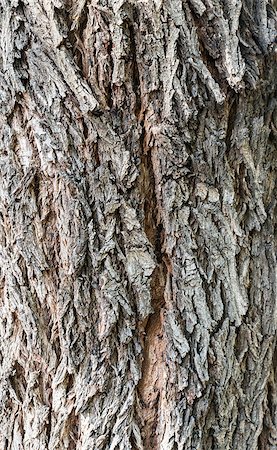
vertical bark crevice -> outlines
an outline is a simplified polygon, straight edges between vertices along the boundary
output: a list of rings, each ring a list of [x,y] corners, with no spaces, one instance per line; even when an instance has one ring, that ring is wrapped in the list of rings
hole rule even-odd
[[[159,424],[161,401],[164,394],[165,385],[164,380],[166,374],[165,361],[164,311],[165,303],[164,293],[167,274],[167,268],[164,261],[162,248],[163,240],[163,228],[159,214],[159,207],[156,194],[155,177],[154,169],[152,161],[152,149],[147,148],[146,143],[146,136],[143,137],[143,151],[141,168],[142,174],[142,191],[144,206],[144,226],[145,232],[155,251],[156,261],[157,265],[153,273],[151,281],[151,293],[152,299],[151,304],[153,312],[142,326],[144,338],[143,339],[143,360],[141,372],[141,378],[138,385],[139,403],[137,410],[141,431],[144,448],[158,449]]]
[[[230,94],[229,107],[227,121],[226,137],[225,141],[226,145],[226,150],[228,154],[231,150],[232,146],[232,135],[236,122],[237,118],[238,102],[238,96],[236,93],[232,92]]]
[[[217,36],[214,34],[212,37],[209,35],[210,31],[209,32],[210,27],[207,27],[207,18],[202,18],[197,16],[193,9],[189,9],[195,25],[195,30],[198,38],[198,42],[200,54],[202,59],[213,78],[219,85],[222,91],[226,93],[228,90],[228,84],[225,79],[223,74],[220,71],[220,65],[218,62],[220,55],[218,47]]]

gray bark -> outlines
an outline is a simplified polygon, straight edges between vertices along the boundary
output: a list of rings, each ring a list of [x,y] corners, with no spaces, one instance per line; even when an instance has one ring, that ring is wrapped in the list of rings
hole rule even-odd
[[[0,448],[16,450],[71,449],[87,450],[120,449],[273,450],[277,448],[276,289],[276,84],[275,15],[271,0],[143,0],[137,1],[113,0],[1,0],[0,147],[0,228],[1,304],[0,346],[1,366]]]

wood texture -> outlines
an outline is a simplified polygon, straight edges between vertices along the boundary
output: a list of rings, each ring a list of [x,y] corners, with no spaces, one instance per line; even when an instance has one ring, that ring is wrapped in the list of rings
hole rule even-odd
[[[0,346],[1,368],[0,449],[15,450],[73,449],[84,450],[183,450],[273,450],[277,448],[276,271],[276,132],[277,128],[275,22],[274,4],[268,0],[137,0],[0,0],[1,65],[0,82],[0,177],[0,255],[1,301]]]

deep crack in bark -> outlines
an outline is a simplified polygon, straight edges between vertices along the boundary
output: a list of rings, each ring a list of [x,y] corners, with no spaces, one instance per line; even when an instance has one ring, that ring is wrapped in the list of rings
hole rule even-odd
[[[144,196],[144,226],[147,237],[154,247],[157,262],[157,266],[153,273],[151,283],[152,304],[153,312],[142,327],[144,336],[143,343],[143,354],[142,373],[138,388],[140,403],[138,412],[144,448],[159,449],[158,435],[158,431],[161,403],[164,393],[165,370],[164,365],[164,353],[165,349],[164,332],[164,309],[165,303],[164,294],[167,270],[162,253],[163,229],[159,214],[159,208],[155,186],[155,168],[153,164],[151,149],[146,148],[146,140],[144,136],[143,145],[142,168],[142,192]]]

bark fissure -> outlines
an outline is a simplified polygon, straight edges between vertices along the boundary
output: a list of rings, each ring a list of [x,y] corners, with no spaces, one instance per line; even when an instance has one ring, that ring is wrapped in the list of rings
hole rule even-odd
[[[139,399],[138,412],[138,416],[141,426],[141,433],[144,444],[144,448],[150,448],[154,450],[159,448],[159,425],[161,401],[165,388],[164,378],[166,373],[165,362],[165,352],[164,320],[165,300],[164,293],[167,275],[167,269],[164,261],[163,250],[163,228],[159,212],[159,207],[156,192],[155,178],[154,169],[152,161],[152,150],[145,145],[146,141],[144,136],[142,163],[143,184],[142,191],[144,206],[144,227],[146,235],[152,244],[155,252],[156,260],[157,265],[152,275],[151,282],[151,306],[153,311],[147,320],[143,328],[143,359],[141,371],[141,377],[138,386]]]

